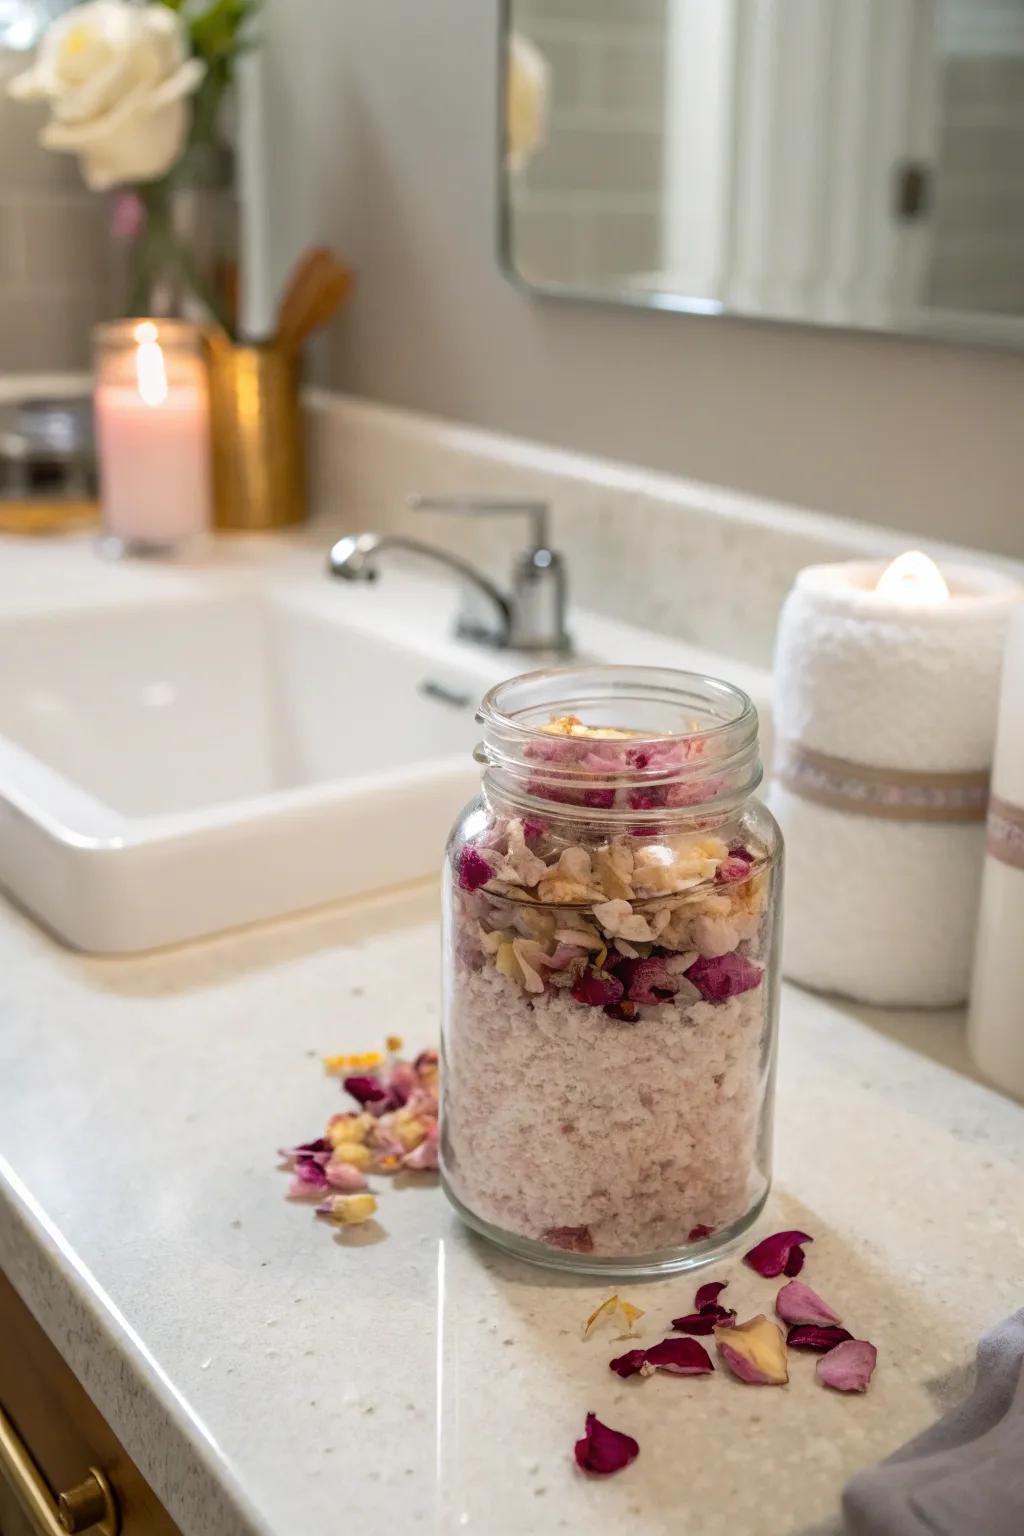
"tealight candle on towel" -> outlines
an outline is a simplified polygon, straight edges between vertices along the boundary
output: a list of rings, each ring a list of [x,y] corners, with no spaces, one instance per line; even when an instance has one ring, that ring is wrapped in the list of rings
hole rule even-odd
[[[1024,1100],[1024,610],[1021,606],[1012,617],[1004,664],[987,838],[968,1027],[970,1049],[978,1067],[998,1086]]]
[[[1009,615],[1022,590],[1010,577],[979,567],[937,567],[924,555],[910,552],[888,567],[860,562],[810,567],[801,572],[783,608],[777,645],[775,685],[776,758],[770,804],[785,833],[788,869],[782,968],[795,981],[865,1001],[895,1005],[952,1005],[966,997],[976,918],[1001,661]]]

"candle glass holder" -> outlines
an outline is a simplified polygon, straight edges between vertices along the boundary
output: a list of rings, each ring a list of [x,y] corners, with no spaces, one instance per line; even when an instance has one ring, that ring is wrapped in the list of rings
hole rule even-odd
[[[102,525],[99,548],[107,556],[167,557],[194,545],[211,523],[211,458],[208,371],[203,334],[198,327],[178,320],[130,319],[98,325],[94,333],[94,398]]]

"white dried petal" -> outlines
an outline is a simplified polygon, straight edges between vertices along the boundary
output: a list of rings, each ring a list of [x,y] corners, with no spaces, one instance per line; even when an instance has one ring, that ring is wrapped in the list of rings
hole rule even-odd
[[[544,992],[544,982],[536,967],[540,964],[545,956],[543,946],[532,940],[517,938],[512,943],[513,953],[522,973],[524,987],[529,992],[537,994]]]

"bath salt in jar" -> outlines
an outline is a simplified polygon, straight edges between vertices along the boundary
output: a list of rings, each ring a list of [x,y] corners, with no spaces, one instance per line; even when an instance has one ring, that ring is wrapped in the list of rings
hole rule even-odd
[[[664,669],[596,666],[537,672],[503,682],[481,705],[483,785],[452,833],[445,861],[445,994],[442,1046],[441,1170],[447,1195],[468,1225],[518,1256],[556,1268],[636,1274],[667,1272],[708,1261],[754,1221],[769,1191],[782,840],[771,814],[753,797],[761,778],[756,711],[744,693],[722,681]]]

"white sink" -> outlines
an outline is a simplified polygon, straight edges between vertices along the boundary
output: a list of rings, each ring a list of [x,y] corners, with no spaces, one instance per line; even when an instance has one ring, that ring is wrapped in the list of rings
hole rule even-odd
[[[506,669],[487,657],[482,672],[455,669],[428,646],[399,645],[345,622],[341,590],[334,586],[322,597],[213,592],[207,596],[0,616],[0,879],[13,896],[71,945],[94,952],[122,952],[150,948],[426,875],[437,869],[448,826],[479,783],[471,752],[478,735],[473,713],[483,689]]]

